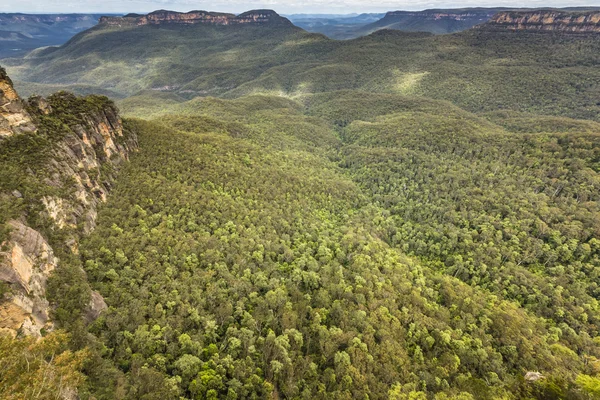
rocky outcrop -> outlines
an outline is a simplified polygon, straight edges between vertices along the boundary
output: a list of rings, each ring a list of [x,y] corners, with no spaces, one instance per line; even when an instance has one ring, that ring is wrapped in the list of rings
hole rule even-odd
[[[588,33],[600,33],[600,11],[578,12],[568,12],[553,10],[543,10],[541,11],[525,11],[503,12],[497,14],[488,22],[479,26],[479,29],[498,31],[525,31],[558,32],[587,34]]]
[[[105,309],[107,309],[107,305],[104,300],[100,293],[93,291],[91,295],[91,300],[85,316],[85,317],[88,322],[96,320]]]
[[[13,87],[12,82],[3,69],[0,69],[0,138],[11,136],[18,133],[35,131],[35,127],[29,114],[25,109],[24,103],[19,97]]]
[[[100,174],[100,169],[111,170],[106,166],[115,167],[128,159],[130,151],[137,147],[134,137],[126,137],[121,119],[115,106],[110,103],[94,111],[79,114],[79,122],[71,126],[71,134],[66,136],[58,145],[56,156],[52,158],[50,167],[53,171],[51,181],[56,187],[67,180],[71,181],[73,197],[67,199],[53,196],[41,198],[48,215],[60,229],[68,227],[75,229],[78,225],[82,227],[82,233],[86,234],[95,228],[96,210],[99,203],[106,201],[113,177]],[[79,101],[71,93],[54,94],[53,100],[63,102],[67,104]]]
[[[524,376],[524,380],[528,382],[535,382],[537,381],[546,378],[540,372],[534,371],[528,371]]]
[[[41,329],[51,329],[50,306],[46,297],[46,282],[51,274],[59,265],[59,261],[49,239],[35,226],[30,226],[27,221],[32,220],[46,221],[45,231],[60,232],[60,245],[76,254],[79,237],[88,233],[95,228],[98,205],[106,200],[119,165],[128,159],[129,155],[137,146],[135,135],[125,131],[116,107],[108,99],[96,96],[80,99],[69,93],[60,93],[52,96],[47,100],[40,97],[32,97],[27,103],[19,98],[4,71],[0,67],[0,83],[4,99],[10,99],[10,106],[1,108],[6,135],[0,141],[0,146],[16,135],[55,135],[44,168],[43,186],[55,189],[40,194],[34,198],[27,198],[18,190],[5,190],[0,186],[0,200],[14,198],[37,206],[33,207],[39,218],[30,218],[24,214],[11,219],[5,224],[9,231],[7,239],[1,244],[0,259],[0,282],[9,285],[10,290],[0,301],[0,330],[13,334],[40,335]],[[86,319],[90,320],[98,316],[105,307],[104,301],[99,294],[93,293]],[[48,132],[55,129],[61,132]]]
[[[49,328],[49,305],[45,296],[46,292],[46,282],[51,272],[56,268],[58,260],[54,255],[53,250],[40,233],[30,228],[20,221],[10,221],[11,233],[9,242],[2,245],[8,250],[0,254],[0,281],[11,284],[11,296],[0,304],[0,329],[8,330],[14,333],[20,330],[26,334],[39,336],[42,328]]]
[[[185,24],[189,25],[196,24],[221,25],[242,25],[246,24],[255,25],[284,25],[293,26],[290,21],[271,10],[253,10],[239,15],[201,11],[191,11],[187,13],[182,13],[164,10],[158,10],[146,15],[130,14],[123,17],[101,17],[99,21],[99,25],[112,26],[137,26],[150,25],[173,24]]]

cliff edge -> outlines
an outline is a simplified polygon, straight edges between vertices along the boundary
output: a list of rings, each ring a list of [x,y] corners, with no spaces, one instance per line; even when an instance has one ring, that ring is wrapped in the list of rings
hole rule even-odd
[[[0,231],[0,330],[11,334],[40,335],[42,330],[51,328],[50,305],[46,295],[48,277],[61,263],[57,253],[63,252],[77,253],[78,238],[94,229],[98,205],[105,201],[119,167],[137,147],[137,136],[126,130],[114,104],[103,96],[89,96],[82,99],[63,91],[48,98],[34,97],[26,101],[19,97],[4,70],[0,67],[0,168]],[[97,313],[98,295],[92,294],[89,307],[91,313]]]
[[[282,17],[273,10],[254,10],[243,13],[239,15],[202,11],[192,11],[185,13],[163,10],[158,10],[146,15],[129,14],[123,17],[101,17],[99,21],[99,25],[110,26],[136,26],[170,24],[180,24],[191,25],[195,24],[218,25],[226,26],[229,25],[269,25],[294,26],[287,18]]]
[[[542,10],[538,11],[517,11],[501,12],[497,14],[489,21],[477,27],[480,29],[496,31],[527,31],[550,32],[581,33],[579,34],[596,33],[600,33],[600,11],[574,12],[569,12],[554,10]]]

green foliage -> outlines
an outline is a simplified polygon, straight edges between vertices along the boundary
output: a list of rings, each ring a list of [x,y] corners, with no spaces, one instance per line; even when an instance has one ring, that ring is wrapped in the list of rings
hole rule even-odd
[[[69,45],[31,60],[30,79],[99,84],[134,96],[120,103],[126,113],[151,120],[126,120],[126,130],[139,134],[140,150],[123,169],[107,204],[100,209],[97,229],[80,243],[80,255],[59,254],[62,266],[48,284],[57,321],[73,333],[72,348],[89,347],[93,362],[85,366],[89,381],[81,391],[98,399],[256,398],[381,399],[587,399],[595,397],[600,330],[600,197],[600,138],[598,127],[598,40],[585,36],[472,32],[439,37],[383,31],[354,41],[338,42],[299,31],[227,27],[147,27],[135,28],[97,28],[77,36]],[[71,95],[60,94],[50,100],[61,116],[47,121],[48,131],[59,132],[81,122],[80,113],[111,105],[104,97],[93,97],[74,105]],[[90,286],[101,293],[110,307],[89,328],[82,325],[82,310],[90,295]],[[524,379],[526,371],[539,371],[544,377],[534,382]],[[26,167],[5,156],[6,164],[15,171]],[[6,188],[23,187],[7,173]],[[16,199],[6,213],[23,206]],[[22,136],[31,145],[42,139]],[[54,137],[41,135],[51,145]]]
[[[596,35],[556,35],[549,33],[467,31],[456,34],[435,36],[387,30],[349,41],[335,41],[291,27],[247,26],[230,27],[201,25],[185,26],[174,24],[157,27],[98,27],[80,34],[65,46],[27,59],[19,66],[9,70],[18,80],[26,82],[22,89],[34,90],[35,83],[73,85],[88,92],[90,86],[125,97],[144,91],[146,97],[168,97],[169,102],[182,97],[188,99],[200,96],[219,96],[231,98],[255,94],[271,94],[293,97],[339,90],[360,90],[366,92],[413,95],[446,100],[472,112],[506,110],[598,120],[600,113],[597,97],[600,74],[597,67],[600,51]]]
[[[583,374],[578,376],[576,380],[576,384],[581,387],[583,391],[590,394],[594,399],[600,398],[600,378]]]
[[[95,113],[103,112],[107,109],[115,107],[113,102],[105,96],[91,95],[84,97],[78,97],[71,93],[62,91],[51,95],[47,100],[53,111],[53,115],[60,121],[68,126],[85,123],[85,116],[89,116]]]
[[[301,104],[286,99],[255,96],[229,101],[207,98],[175,105],[154,123],[128,121],[129,129],[138,132],[142,151],[133,158],[100,215],[98,229],[81,245],[87,276],[112,307],[92,328],[129,379],[130,391],[146,385],[132,367],[143,364],[180,394],[194,398],[268,396],[336,398],[423,398],[510,398],[512,392],[536,398],[575,396],[573,386],[577,375],[585,370],[583,357],[600,357],[593,337],[598,335],[595,271],[598,267],[596,190],[598,137],[584,121],[554,119],[565,127],[546,133],[513,133],[494,123],[497,117],[481,118],[445,102],[391,95],[342,92],[304,97]],[[522,373],[540,369],[548,378],[543,385],[523,382]],[[541,117],[520,115],[522,127],[531,126]]]
[[[46,137],[35,134],[23,134],[6,139],[0,142],[0,184],[1,191],[0,198],[0,243],[7,239],[9,230],[6,224],[9,220],[16,218],[26,211],[40,210],[41,205],[37,200],[53,190],[42,180],[46,175],[43,168],[44,162],[48,159],[51,149],[51,143]],[[20,198],[12,193],[16,191],[22,194]]]
[[[85,377],[82,373],[83,364],[88,354],[86,350],[73,352],[68,349],[68,336],[62,332],[54,332],[39,341],[34,338],[26,338],[19,340],[14,340],[8,336],[0,333],[0,367],[2,371],[0,375],[0,397],[7,400],[36,399],[51,399],[64,398],[84,382]]]

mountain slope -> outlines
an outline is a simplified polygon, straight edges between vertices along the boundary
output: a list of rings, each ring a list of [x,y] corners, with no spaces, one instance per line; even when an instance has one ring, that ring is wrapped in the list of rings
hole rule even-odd
[[[107,18],[96,27],[75,37],[63,47],[42,52],[29,61],[37,72],[27,78],[33,82],[52,83],[74,83],[101,86],[125,94],[131,94],[142,89],[162,90],[171,88],[186,91],[184,86],[198,77],[198,71],[204,71],[205,83],[189,94],[209,93],[226,90],[248,80],[256,78],[263,70],[286,60],[292,62],[296,59],[283,44],[306,40],[308,42],[321,39],[307,34],[284,19],[271,14],[266,23],[254,22],[255,14],[241,15],[239,24],[229,25],[227,14],[223,23],[197,21],[191,24],[184,14],[168,14],[175,18],[158,25],[150,24],[138,26],[135,20],[143,17]],[[177,23],[177,15],[184,15],[185,23]]]
[[[598,11],[598,7],[574,7],[549,10],[518,8],[514,9],[504,8],[476,8],[454,9],[435,9],[412,12],[413,11],[397,11],[389,12],[380,20],[354,30],[353,37],[363,36],[382,29],[391,29],[412,32],[430,32],[436,34],[443,34],[463,31],[482,24],[494,19],[497,14],[508,13],[512,12],[518,15],[523,12],[533,15],[538,15],[540,11],[553,12],[557,16],[563,13],[584,13],[590,11]]]
[[[426,10],[417,12],[403,11],[397,11],[389,12],[380,20],[364,26],[356,31],[357,36],[365,35],[383,29],[393,29],[412,32],[430,32],[436,34],[440,34],[451,33],[465,30],[477,25],[488,21],[497,13],[505,9],[499,8],[481,9],[475,8],[470,9],[442,10]]]
[[[598,262],[598,155],[598,123],[522,114],[478,117],[446,102],[395,95],[348,91],[308,95],[300,103],[275,96],[250,96],[231,100],[204,98],[153,110],[135,108],[137,115],[156,115],[154,122],[136,122],[141,148],[123,174],[107,205],[100,213],[98,229],[82,243],[82,254],[92,286],[105,296],[110,307],[92,329],[112,351],[111,359],[126,370],[133,397],[156,391],[164,398],[302,396],[388,399],[389,392],[404,396],[435,395],[439,398],[589,398],[574,383],[578,374],[595,374],[599,311],[594,271]],[[540,371],[544,378],[535,382],[523,379],[527,372]],[[554,128],[533,133],[528,127]],[[506,123],[510,131],[495,122]]]
[[[445,99],[471,111],[489,111],[504,108],[517,111],[595,119],[600,115],[597,99],[600,79],[597,65],[600,44],[594,33],[582,36],[565,34],[558,37],[528,32],[498,32],[488,29],[474,29],[457,34],[431,37],[422,34],[383,30],[366,37],[344,42],[335,41],[286,25],[247,25],[179,24],[167,23],[163,25],[127,26],[100,26],[79,35],[59,49],[43,52],[9,68],[24,85],[39,89],[39,84],[93,86],[119,93],[124,97],[146,90],[170,93],[186,98],[208,95],[230,97],[256,93],[291,96],[345,89],[418,95]]]

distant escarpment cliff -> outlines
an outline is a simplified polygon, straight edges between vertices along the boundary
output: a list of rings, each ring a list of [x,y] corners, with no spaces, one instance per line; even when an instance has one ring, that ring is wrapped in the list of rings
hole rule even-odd
[[[0,13],[0,24],[3,25],[15,23],[40,23],[47,24],[66,23],[81,22],[93,24],[97,21],[98,15],[90,14],[34,14],[12,13]]]
[[[389,12],[380,20],[359,29],[360,34],[368,34],[375,31],[383,29],[389,29],[416,32],[414,31],[428,32],[439,34],[451,33],[468,29],[476,25],[486,22],[502,9],[472,8],[474,9],[435,9],[419,11],[395,11]]]
[[[553,10],[542,10],[540,11],[524,11],[502,12],[498,13],[488,22],[479,26],[478,29],[502,31],[540,31],[574,33],[600,33],[600,11],[576,12],[568,12]]]
[[[135,26],[169,24],[186,24],[190,25],[195,24],[224,25],[242,25],[246,24],[253,25],[293,25],[290,21],[271,10],[257,10],[249,11],[239,15],[201,11],[191,11],[187,13],[182,13],[163,10],[159,10],[146,15],[130,14],[123,17],[101,17],[99,21],[99,25],[120,26]]]
[[[428,20],[452,20],[457,21],[476,20],[485,21],[494,16],[497,10],[492,9],[488,10],[484,9],[474,9],[472,10],[467,10],[463,11],[459,10],[428,10],[411,12],[413,11],[396,11],[388,12],[384,18],[393,19],[404,17],[422,18]]]
[[[54,270],[61,267],[62,257],[76,254],[78,239],[95,228],[98,205],[105,201],[119,167],[137,146],[136,136],[125,129],[114,104],[105,97],[95,96],[80,98],[63,91],[48,98],[33,97],[26,101],[19,97],[4,70],[0,67],[0,330],[11,334],[40,335],[42,330],[52,328],[51,307],[47,295],[48,280]],[[99,294],[89,291],[82,297],[88,305],[87,312],[92,319],[103,308],[103,301]]]

